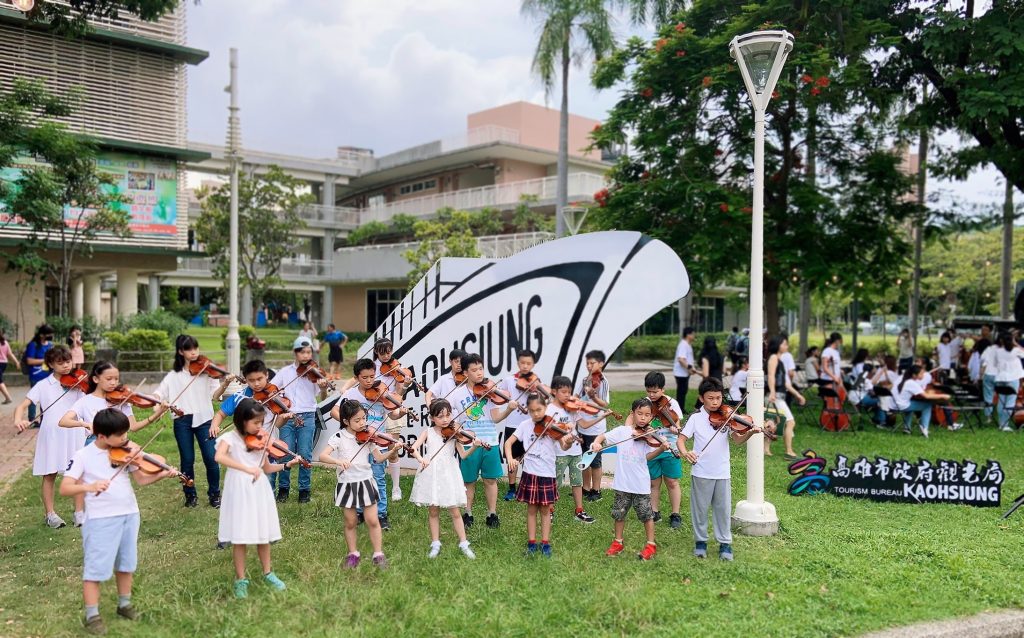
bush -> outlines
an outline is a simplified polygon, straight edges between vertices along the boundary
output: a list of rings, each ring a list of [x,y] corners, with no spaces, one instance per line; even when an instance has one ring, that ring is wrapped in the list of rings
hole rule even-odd
[[[72,327],[77,326],[81,328],[84,342],[96,342],[101,338],[106,328],[92,317],[88,316],[84,317],[80,320],[76,320],[69,317],[59,316],[51,316],[46,318],[46,323],[53,327],[55,331],[54,343],[64,344],[69,334]]]
[[[141,329],[131,329],[124,333],[113,331],[108,332],[103,335],[118,352],[117,363],[119,369],[129,371],[161,371],[168,368],[173,357],[172,345],[168,334],[161,330]]]
[[[142,312],[132,316],[119,318],[111,327],[114,332],[126,333],[134,329],[160,331],[170,339],[175,339],[180,334],[187,333],[187,322],[173,313],[162,309],[148,312]]]
[[[244,351],[248,338],[256,333],[256,329],[250,325],[243,324],[238,327],[239,336],[240,338],[241,347]],[[226,327],[221,333],[221,347],[226,350],[226,340],[228,332]]]
[[[632,336],[626,339],[624,346],[624,359],[631,360],[672,359],[680,337],[674,335],[650,335]],[[609,358],[613,353],[606,353]],[[698,345],[695,340],[694,345]]]
[[[0,329],[8,339],[12,339],[18,337],[17,332],[17,326],[4,314],[0,313]]]

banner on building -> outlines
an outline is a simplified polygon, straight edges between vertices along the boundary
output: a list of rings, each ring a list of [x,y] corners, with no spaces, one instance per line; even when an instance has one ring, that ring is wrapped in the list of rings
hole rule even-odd
[[[837,453],[834,469],[827,470],[827,461],[812,450],[807,450],[800,459],[789,465],[789,473],[795,476],[788,489],[790,495],[831,493],[836,496],[863,498],[882,502],[959,504],[981,507],[999,507],[1004,474],[998,461],[988,460],[983,467],[970,460],[957,461],[939,459],[933,462],[923,459],[913,462],[903,459],[893,460],[876,456],[872,461],[863,455],[855,460]]]
[[[131,202],[119,205],[131,214],[130,229],[134,235],[177,235],[177,168],[174,161],[113,152],[102,152],[97,154],[97,167],[99,171],[111,177],[114,183],[108,189],[114,194],[126,196]],[[43,165],[32,158],[21,157],[16,160],[12,166],[0,169],[0,179],[11,183],[15,190],[24,170]],[[22,219],[11,217],[0,203],[0,223],[9,228],[25,227]],[[72,223],[82,216],[83,208],[65,206],[65,220]]]
[[[585,353],[596,348],[609,355],[648,318],[689,293],[688,273],[678,255],[663,243],[636,232],[612,231],[577,235],[543,243],[507,258],[444,258],[439,260],[359,349],[360,355],[370,357],[374,340],[387,336],[395,345],[394,355],[428,389],[440,376],[449,372],[448,354],[457,348],[482,355],[488,377],[497,381],[517,370],[516,351],[527,348],[537,354],[535,372],[547,382],[557,373],[570,377],[574,383],[585,370]],[[402,435],[413,441],[428,420],[422,396],[414,390],[407,395],[406,403],[421,416],[419,423],[409,423]],[[317,437],[317,454],[338,426],[332,421],[324,423]],[[333,401],[326,402],[321,409],[328,410]]]

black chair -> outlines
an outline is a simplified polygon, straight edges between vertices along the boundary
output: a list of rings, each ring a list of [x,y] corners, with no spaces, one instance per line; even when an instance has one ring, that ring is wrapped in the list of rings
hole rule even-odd
[[[1018,391],[1012,387],[1004,384],[997,383],[994,387],[994,392],[999,397],[994,411],[996,415],[996,420],[1000,427],[1004,425],[1000,422],[1001,416],[1000,406],[1005,402],[1009,403],[1011,407],[1011,411],[1009,420],[1005,425],[1012,427],[1016,427],[1015,418],[1018,413],[1024,413],[1024,407],[1018,407],[1016,404],[1016,398]]]
[[[878,427],[895,431],[897,427],[903,427],[900,423],[900,416],[902,416],[903,412],[895,408],[895,402],[890,388],[883,386],[875,386],[873,389],[876,397],[880,399],[880,404],[879,408],[885,416],[885,424]],[[892,406],[888,409],[883,407],[886,403],[885,398],[891,399],[888,403]],[[890,420],[892,424],[890,427]]]
[[[957,385],[939,385],[935,387],[938,391],[951,396],[950,409],[959,414],[963,422],[974,432],[978,428],[982,427],[985,407],[979,394],[972,393],[959,384]]]

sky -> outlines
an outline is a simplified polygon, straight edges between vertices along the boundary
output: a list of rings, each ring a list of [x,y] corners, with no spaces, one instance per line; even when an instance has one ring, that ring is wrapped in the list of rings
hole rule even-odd
[[[519,100],[559,107],[559,95],[545,96],[544,88],[530,70],[538,26],[519,14],[520,0],[212,0],[188,6],[188,45],[209,51],[209,59],[188,69],[188,120],[190,141],[224,144],[227,117],[228,51],[232,46],[239,50],[240,115],[243,147],[311,157],[334,157],[338,146],[372,148],[378,156],[465,131],[467,113]],[[602,120],[617,98],[616,90],[598,91],[589,84],[589,67],[570,72],[570,112]],[[1003,190],[995,170],[979,171],[964,183],[932,183],[945,201],[1002,202]],[[618,16],[614,28],[620,40],[648,30],[632,27],[624,16]]]

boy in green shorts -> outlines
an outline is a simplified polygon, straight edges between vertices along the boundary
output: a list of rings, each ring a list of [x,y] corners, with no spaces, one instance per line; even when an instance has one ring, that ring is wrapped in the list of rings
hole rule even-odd
[[[671,507],[670,524],[671,529],[678,529],[683,525],[680,513],[681,495],[680,480],[682,476],[682,461],[668,451],[664,451],[656,457],[647,462],[651,479],[651,500],[653,508],[653,522],[659,522],[662,518],[660,512],[661,487],[663,482],[667,487]],[[645,385],[647,396],[656,406],[662,396],[669,401],[668,409],[676,415],[675,422],[670,422],[667,416],[655,409],[653,428],[669,427],[669,432],[663,435],[671,447],[675,447],[680,429],[680,419],[684,414],[676,400],[664,394],[666,380],[664,374],[657,372],[650,372],[645,377]],[[626,425],[633,426],[631,413],[626,420]]]

